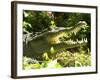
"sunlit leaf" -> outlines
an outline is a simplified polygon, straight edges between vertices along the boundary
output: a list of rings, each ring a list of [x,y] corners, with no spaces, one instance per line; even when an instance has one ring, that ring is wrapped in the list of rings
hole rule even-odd
[[[56,60],[54,60],[50,62],[47,64],[47,68],[61,68],[62,66],[57,62],[57,58]]]
[[[55,49],[54,51],[54,47],[51,47],[50,51],[52,55],[53,53],[54,55]]]
[[[48,53],[46,51],[43,55],[43,59],[45,60],[49,60]]]

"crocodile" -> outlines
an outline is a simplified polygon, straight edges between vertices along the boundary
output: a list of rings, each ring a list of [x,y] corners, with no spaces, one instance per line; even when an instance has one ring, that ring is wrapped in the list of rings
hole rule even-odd
[[[69,38],[71,37],[73,33],[75,34],[81,30],[81,29],[86,27],[87,25],[88,24],[84,21],[81,21],[74,26],[75,27],[71,27],[68,29],[69,28],[59,27],[55,27],[54,29],[47,31],[44,32],[36,36],[33,36],[32,39],[31,38],[28,42],[24,42],[23,51],[23,55],[29,57],[36,58],[43,55],[43,53],[48,52],[46,53],[50,53],[51,46],[52,48],[53,46],[55,53],[59,51],[64,49],[68,49],[81,46],[86,44],[87,40],[86,39],[81,41],[73,41]],[[59,40],[63,37],[65,37],[69,40],[65,41],[63,41]]]

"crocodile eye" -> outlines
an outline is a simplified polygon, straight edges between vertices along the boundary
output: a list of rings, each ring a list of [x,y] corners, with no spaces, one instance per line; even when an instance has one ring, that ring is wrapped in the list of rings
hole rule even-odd
[[[82,25],[86,26],[88,24],[84,21],[80,21],[79,20],[78,25]]]

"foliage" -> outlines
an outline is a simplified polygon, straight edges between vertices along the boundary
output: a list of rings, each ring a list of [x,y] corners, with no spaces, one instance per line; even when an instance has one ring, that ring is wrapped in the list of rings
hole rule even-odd
[[[63,50],[62,52],[58,53],[56,53],[56,54],[52,56],[52,58],[49,57],[47,52],[44,53],[43,58],[45,60],[42,61],[36,60],[26,57],[23,58],[23,69],[27,70],[31,69],[35,69],[48,68],[56,68],[71,67],[78,67],[87,66],[91,66],[91,56],[90,52],[87,52],[87,53],[83,50],[77,52],[77,51],[73,53],[69,51]]]
[[[43,53],[42,58],[44,59],[41,61],[37,60],[33,58],[28,58],[30,57],[23,56],[23,69],[27,70],[32,69],[50,68],[54,68],[71,67],[78,67],[87,66],[91,66],[91,39],[90,41],[91,37],[91,33],[90,35],[91,27],[91,21],[90,14],[86,13],[71,13],[55,12],[39,11],[24,10],[23,13],[23,35],[27,33],[32,33],[33,35],[40,32],[40,33],[48,30],[53,29],[56,27],[65,27],[69,28],[72,27],[80,21],[84,21],[88,23],[87,28],[81,28],[83,29],[76,34],[76,36],[73,32],[73,35],[69,38],[74,41],[75,41],[83,39],[87,39],[87,43],[88,42],[86,46],[76,48],[68,50],[65,49],[55,53],[55,50],[53,46],[50,49],[50,53],[47,52]],[[64,37],[63,36],[62,41],[66,41],[67,39],[68,38]]]
[[[75,53],[75,67],[87,66],[91,66],[91,55],[89,54],[85,54],[81,53],[83,54]]]
[[[23,20],[24,18],[23,22],[24,21],[31,25],[32,27],[31,28],[28,26],[26,27],[27,31],[32,32],[39,32],[45,29],[46,28],[48,28],[51,24],[52,18],[46,13],[48,12],[43,11],[45,12],[37,11],[26,11],[28,10],[24,11],[24,12],[23,16],[24,14]],[[28,14],[27,15],[27,16],[24,15]],[[25,25],[24,24],[24,26],[25,26]]]

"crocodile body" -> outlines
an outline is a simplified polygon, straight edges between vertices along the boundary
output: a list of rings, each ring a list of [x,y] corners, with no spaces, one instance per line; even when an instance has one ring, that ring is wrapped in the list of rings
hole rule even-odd
[[[57,28],[53,30],[47,31],[37,36],[32,38],[33,39],[26,43],[23,47],[25,48],[23,48],[24,56],[30,57],[34,57],[34,58],[38,56],[40,56],[45,52],[49,53],[52,46],[54,48],[55,52],[60,51],[58,50],[69,49],[75,47],[79,47],[80,45],[84,45],[84,43],[80,42],[82,43],[77,43],[73,42],[73,43],[69,40],[64,42],[60,41],[60,38],[64,36],[69,39],[70,38],[72,33],[76,33],[80,31],[81,29],[82,28],[83,28],[87,25],[86,22],[82,21],[83,22],[80,22],[76,25],[74,25],[76,26],[69,29],[65,28]]]

